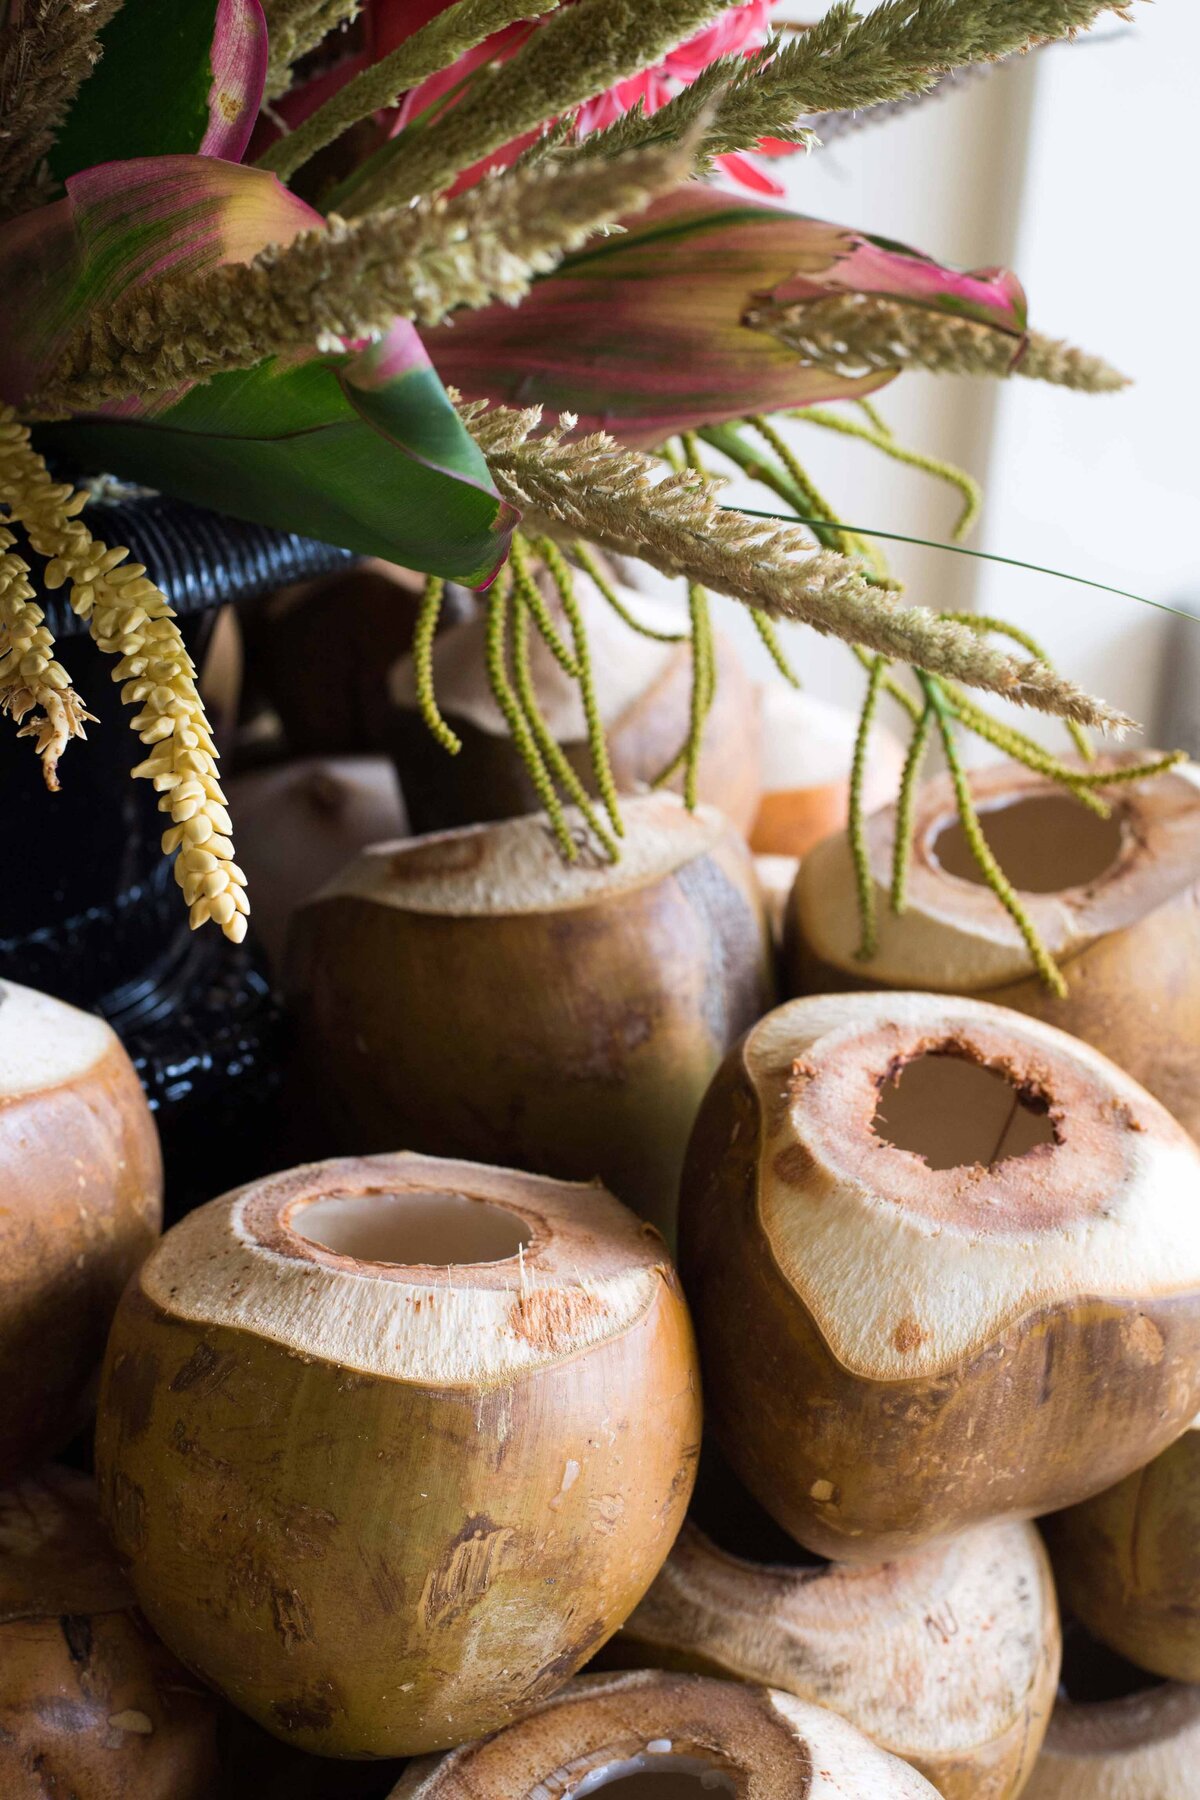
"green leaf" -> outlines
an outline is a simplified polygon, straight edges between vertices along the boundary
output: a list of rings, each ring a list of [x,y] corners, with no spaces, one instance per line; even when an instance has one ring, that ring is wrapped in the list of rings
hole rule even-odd
[[[58,181],[98,164],[162,154],[201,152],[238,161],[245,148],[261,100],[267,53],[266,26],[258,0],[126,0],[101,35],[102,58],[80,91],[49,158],[50,173]]]
[[[245,373],[222,374],[152,417],[88,418],[40,429],[41,446],[65,453],[85,469],[101,470],[258,523],[290,530],[476,586],[490,579],[503,559],[517,515],[495,492],[485,461],[452,407],[411,326],[399,322],[388,339],[355,357],[335,356],[299,361],[274,360]]]

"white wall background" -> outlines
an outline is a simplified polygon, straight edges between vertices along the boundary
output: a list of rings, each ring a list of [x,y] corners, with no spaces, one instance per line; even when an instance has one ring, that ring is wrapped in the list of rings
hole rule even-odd
[[[885,233],[961,266],[1008,263],[1025,282],[1036,327],[1096,349],[1136,378],[1137,386],[1116,398],[1077,395],[1022,380],[994,384],[906,374],[877,400],[902,439],[970,468],[985,483],[987,503],[972,546],[1090,576],[1164,600],[1200,591],[1198,378],[1190,350],[1200,287],[1195,225],[1196,118],[1189,72],[1200,66],[1200,6],[1185,0],[1139,8],[1135,27],[1102,27],[1088,39],[1020,59],[894,122],[856,133],[782,166],[790,205],[807,212]],[[887,547],[916,601],[1003,613],[1041,636],[1062,667],[1152,725],[1169,629],[1161,614],[1063,582],[932,551]],[[937,484],[811,427],[795,428],[818,485],[849,519],[919,536],[945,539],[954,516],[955,496]],[[863,676],[846,651],[796,629],[790,647],[809,689],[856,705]],[[765,673],[761,649],[737,607],[722,603],[721,618]]]

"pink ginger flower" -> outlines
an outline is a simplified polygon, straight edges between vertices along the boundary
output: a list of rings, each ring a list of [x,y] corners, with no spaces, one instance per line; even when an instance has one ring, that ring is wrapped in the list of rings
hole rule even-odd
[[[650,69],[642,71],[582,105],[575,117],[581,135],[609,127],[639,102],[650,115],[698,77],[716,59],[739,52],[750,54],[766,44],[773,0],[744,0]],[[279,113],[295,126],[355,74],[389,53],[447,5],[450,0],[368,0],[361,15],[361,48],[353,55],[291,93],[276,105]],[[509,59],[544,20],[507,27],[464,55],[448,69],[437,73],[404,96],[380,121],[385,136],[392,136],[457,90],[477,68]],[[726,174],[740,184],[762,194],[780,195],[784,190],[749,155],[733,154],[716,159]],[[510,166],[536,136],[526,133],[459,176],[455,191],[474,185],[486,170]],[[772,139],[759,147],[771,156],[791,153],[797,146]],[[469,103],[469,87],[450,103]]]

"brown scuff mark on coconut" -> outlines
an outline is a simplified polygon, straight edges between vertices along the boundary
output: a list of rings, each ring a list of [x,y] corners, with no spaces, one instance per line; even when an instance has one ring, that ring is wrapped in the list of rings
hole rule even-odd
[[[770,1685],[839,1713],[878,1744],[917,1768],[947,1800],[1012,1800],[1027,1780],[1051,1714],[1060,1658],[1058,1613],[1047,1559],[1036,1529],[1024,1523],[983,1526],[945,1546],[877,1565],[785,1566],[755,1562],[721,1548],[689,1522],[650,1592],[605,1654],[625,1665],[693,1671]]]
[[[686,1674],[640,1671],[580,1678],[506,1730],[486,1740],[410,1765],[393,1791],[391,1800],[512,1800],[553,1796],[617,1783],[623,1776],[651,1772],[660,1780],[673,1775],[685,1789],[694,1781],[697,1800],[707,1792],[747,1800],[830,1800],[843,1795],[859,1800],[935,1800],[936,1790],[915,1770],[877,1747],[837,1715],[780,1691]]]
[[[868,854],[877,908],[878,952],[868,964],[858,960],[854,867],[845,832],[829,838],[806,857],[789,901],[785,924],[784,987],[796,994],[881,986],[964,994],[1001,1004],[1064,1028],[1115,1059],[1194,1134],[1200,1136],[1200,1063],[1196,974],[1200,952],[1200,778],[1190,764],[1158,777],[1115,787],[1108,794],[1120,835],[1118,851],[1086,881],[1048,891],[1029,891],[1014,877],[1027,913],[1069,982],[1066,999],[1054,998],[1031,971],[1021,934],[989,889],[944,867],[938,856],[939,837],[955,817],[952,789],[944,777],[919,789],[914,816],[914,851],[904,914],[895,915],[889,900],[896,807],[882,807],[867,823]],[[1034,802],[1072,807],[1056,785],[1024,767],[1001,763],[970,773],[971,790],[985,831],[1007,804]],[[1115,769],[1144,760],[1137,751],[1103,756],[1094,767]],[[1031,837],[1044,838],[1052,854],[1055,835],[1030,825]],[[1100,824],[1077,807],[1080,820]]]
[[[115,1325],[98,1435],[98,1469],[110,1519],[144,1609],[185,1659],[267,1729],[319,1754],[366,1756],[413,1754],[505,1725],[614,1631],[652,1580],[687,1508],[699,1431],[699,1387],[690,1322],[660,1241],[600,1187],[404,1154],[312,1165],[253,1184],[185,1218],[132,1283]],[[110,1389],[120,1356],[154,1356],[161,1371],[145,1430],[133,1437]],[[407,1243],[440,1260],[396,1261]],[[198,1376],[172,1387],[181,1368]]]
[[[710,1426],[746,1484],[795,1538],[831,1557],[865,1561],[911,1550],[977,1521],[1053,1510],[1108,1485],[1164,1447],[1200,1407],[1200,1217],[1190,1202],[1200,1175],[1200,1150],[1160,1106],[1096,1052],[1040,1023],[975,1001],[883,993],[817,997],[770,1013],[729,1056],[701,1109],[685,1169],[681,1213],[682,1270],[704,1352]],[[938,1168],[874,1130],[880,1079],[922,1048],[951,1043],[1044,1096],[1059,1142],[993,1162]],[[800,1056],[816,1071],[779,1103],[779,1071]],[[813,1167],[799,1181],[780,1176],[780,1157],[798,1145]],[[1144,1124],[1137,1134],[1113,1126],[1114,1097]],[[837,1490],[837,1506],[818,1502],[814,1483]]]
[[[725,819],[707,807],[691,815],[673,795],[650,794],[627,801],[620,861],[567,864],[541,814],[371,849],[297,914],[288,981],[314,1105],[325,1113],[333,1141],[382,1151],[401,1141],[416,1149],[543,1171],[565,1179],[602,1178],[611,1190],[669,1235],[687,1136],[706,1086],[726,1050],[775,997],[769,929],[749,852]]]

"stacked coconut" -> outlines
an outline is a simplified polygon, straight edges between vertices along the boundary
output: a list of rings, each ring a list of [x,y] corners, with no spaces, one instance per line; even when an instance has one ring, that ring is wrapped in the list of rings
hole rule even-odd
[[[1036,781],[1002,770],[976,778],[977,804],[1072,986],[1067,1002],[1048,1002],[1027,977],[1019,937],[960,857],[950,795],[936,782],[921,797],[908,913],[882,917],[878,959],[856,962],[850,853],[812,798],[837,772],[812,754],[799,806],[777,744],[801,739],[792,702],[768,699],[764,755],[748,682],[712,779],[748,744],[769,785],[739,780],[738,820],[645,787],[687,710],[670,643],[651,638],[653,676],[596,667],[614,741],[633,719],[622,853],[563,863],[546,820],[526,807],[487,704],[438,681],[444,711],[476,756],[474,780],[447,801],[410,774],[405,796],[419,825],[449,808],[447,828],[369,844],[310,896],[308,859],[276,859],[278,920],[291,916],[286,981],[314,1161],[256,1181],[193,1212],[157,1243],[159,1175],[153,1129],[131,1067],[104,1026],[20,988],[0,988],[0,1143],[7,1155],[5,1283],[0,1288],[0,1593],[0,1793],[185,1800],[210,1796],[567,1800],[619,1786],[615,1800],[806,1800],[1195,1799],[1200,1774],[1200,1246],[1200,1153],[1189,1134],[1199,1058],[1191,1019],[1200,878],[1200,795],[1187,776],[1124,785],[1103,842]],[[801,868],[787,906],[784,1002],[747,827],[775,849],[790,804]],[[106,1332],[95,1458],[105,1542],[85,1477],[44,1467],[89,1409]],[[261,815],[306,792],[312,767],[271,771]],[[346,805],[323,842],[349,849],[379,813]],[[871,865],[886,886],[893,821],[885,808],[870,825]],[[1072,1613],[1064,1660],[1058,1594]],[[387,703],[403,710],[403,663]]]

